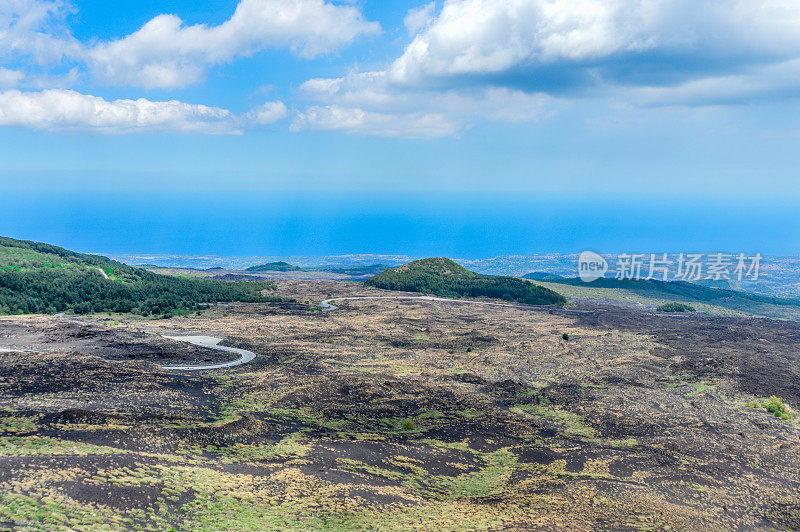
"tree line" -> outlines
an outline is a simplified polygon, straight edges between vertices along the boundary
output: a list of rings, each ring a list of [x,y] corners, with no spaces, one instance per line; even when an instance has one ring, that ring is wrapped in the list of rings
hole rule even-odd
[[[234,283],[210,280],[186,279],[163,276],[143,271],[135,283],[104,279],[98,271],[69,269],[64,270],[37,270],[0,272],[0,314],[73,312],[79,314],[102,312],[135,313],[145,316],[164,314],[179,309],[196,310],[213,303],[234,301],[245,302],[282,301],[281,297],[261,295],[262,290],[275,290],[273,283]]]

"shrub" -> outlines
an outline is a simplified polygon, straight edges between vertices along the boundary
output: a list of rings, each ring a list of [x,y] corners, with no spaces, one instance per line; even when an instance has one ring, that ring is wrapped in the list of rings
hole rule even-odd
[[[786,420],[790,420],[796,417],[796,413],[788,406],[784,402],[780,397],[773,395],[768,399],[753,401],[747,404],[748,407],[756,409],[763,409],[779,418]]]
[[[407,419],[403,422],[402,426],[402,430],[407,432],[409,431],[413,431],[415,428],[415,423],[412,419]]]
[[[776,396],[772,396],[766,403],[765,407],[767,411],[782,419],[789,419],[794,417],[793,413],[789,407],[782,401],[782,399]]]
[[[570,337],[568,333],[564,332],[562,335],[563,340],[568,341],[569,341]]]
[[[676,302],[668,303],[659,306],[656,310],[659,312],[694,312],[697,310],[695,308],[687,304]]]

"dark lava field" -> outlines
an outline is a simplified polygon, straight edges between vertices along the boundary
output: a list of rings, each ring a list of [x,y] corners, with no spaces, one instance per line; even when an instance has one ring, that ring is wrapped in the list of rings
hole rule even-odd
[[[700,314],[673,316],[585,300],[562,309],[508,308],[414,300],[365,300],[340,302],[336,311],[324,312],[317,305],[326,298],[393,294],[354,283],[330,281],[280,281],[277,293],[300,303],[253,303],[211,308],[194,315],[155,320],[125,316],[13,316],[0,318],[0,347],[18,350],[0,353],[0,530],[268,530],[273,529],[518,530],[800,530],[800,427],[794,410],[800,402],[800,324],[786,321]],[[228,362],[236,356],[167,339],[162,336],[209,335],[259,355],[252,362],[231,368],[194,372],[162,369],[161,365]]]

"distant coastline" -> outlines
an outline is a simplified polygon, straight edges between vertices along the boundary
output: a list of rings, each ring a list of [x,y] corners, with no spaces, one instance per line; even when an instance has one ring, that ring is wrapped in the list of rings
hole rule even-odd
[[[336,255],[226,256],[162,254],[120,254],[99,252],[99,254],[132,266],[150,265],[165,268],[185,268],[203,270],[222,268],[226,270],[242,270],[255,265],[273,262],[285,262],[305,268],[339,268],[380,264],[397,266],[423,257],[399,255],[361,254]],[[577,254],[548,253],[535,255],[506,255],[489,258],[475,258],[453,257],[456,262],[473,271],[486,275],[522,276],[535,271],[575,278]],[[764,256],[760,280],[764,285],[764,290],[755,290],[765,293],[795,297],[800,297],[800,256]],[[313,272],[305,272],[302,278],[310,280],[320,277]]]

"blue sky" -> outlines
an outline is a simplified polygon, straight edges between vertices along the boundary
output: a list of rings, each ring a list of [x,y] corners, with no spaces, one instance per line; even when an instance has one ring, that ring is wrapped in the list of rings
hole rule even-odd
[[[792,253],[800,239],[790,206],[800,199],[800,7],[795,0],[741,0],[698,2],[683,0],[512,0],[378,1],[282,0],[115,2],[43,0],[0,0],[0,181],[4,190],[1,234],[109,249],[112,237],[77,238],[78,227],[92,227],[91,205],[61,214],[73,230],[49,230],[13,197],[44,205],[62,193],[79,199],[81,190],[118,197],[135,192],[140,208],[148,208],[142,198],[177,198],[181,192],[240,194],[309,195],[309,204],[350,191],[376,198],[360,207],[367,210],[394,197],[439,199],[458,209],[460,197],[491,197],[493,201],[460,203],[489,218],[520,198],[562,206],[584,202],[612,214],[620,201],[676,212],[688,219],[705,203],[719,228],[736,221],[743,248],[753,249],[766,239],[773,250]],[[582,242],[594,237],[600,246],[678,246],[680,242],[732,246],[727,236],[702,235],[703,228],[689,222],[663,233],[644,223],[636,235],[623,228],[628,221],[621,212],[604,236],[581,232],[577,217],[564,223],[559,237]],[[362,252],[378,246],[377,235],[319,247],[326,252]],[[547,252],[556,245],[546,239],[539,250],[523,244],[509,221],[503,249]],[[303,207],[281,219],[302,228]],[[327,222],[351,227],[345,208]],[[183,247],[194,250],[217,246],[210,237]],[[476,243],[476,255],[496,252],[497,246]],[[739,223],[749,205],[753,208],[750,225]],[[153,250],[136,236],[128,245]],[[147,234],[144,225],[127,229],[133,235]],[[319,241],[319,229],[309,229],[308,241]],[[274,244],[253,236],[253,246]],[[413,225],[403,224],[396,231],[415,231]],[[786,228],[786,235],[775,235],[775,226]]]

